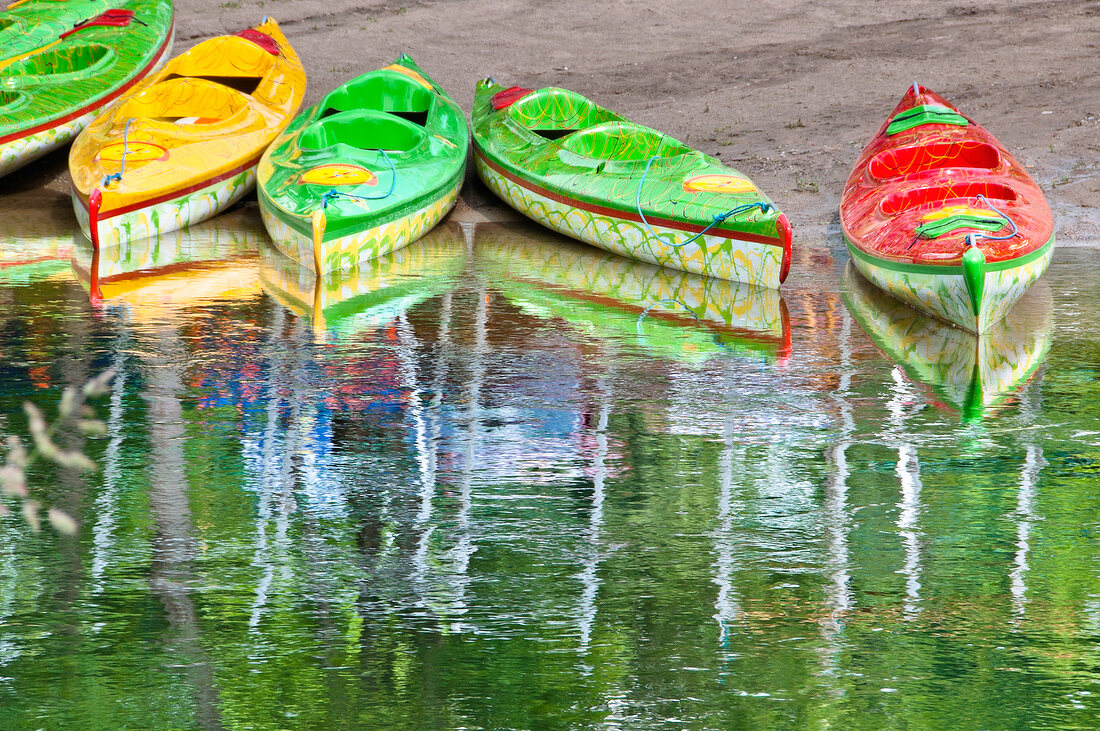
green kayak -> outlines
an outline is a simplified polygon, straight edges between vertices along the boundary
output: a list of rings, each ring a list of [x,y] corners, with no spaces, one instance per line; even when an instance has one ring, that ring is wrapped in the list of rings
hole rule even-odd
[[[258,171],[258,194],[263,220],[276,246],[287,256],[319,273],[349,269],[415,241],[439,222],[454,204],[464,175],[469,135],[466,119],[457,104],[405,55],[388,67],[365,74],[332,91],[322,101],[295,119],[262,157]]]
[[[169,56],[173,31],[173,12],[170,0],[130,0],[108,3],[103,0],[23,0],[0,15],[0,177],[69,142],[113,100],[164,63]]]
[[[490,79],[477,83],[472,119],[476,170],[488,187],[518,211],[552,229],[617,254],[684,271],[773,288],[783,283],[791,262],[791,228],[787,218],[742,173],[655,130],[632,123],[573,92],[552,87],[534,91],[517,87],[505,89]]]
[[[0,12],[0,66],[55,42],[64,33],[86,19],[97,16],[108,9],[110,0],[68,0],[61,2],[54,0],[26,0],[9,4],[6,9]]]

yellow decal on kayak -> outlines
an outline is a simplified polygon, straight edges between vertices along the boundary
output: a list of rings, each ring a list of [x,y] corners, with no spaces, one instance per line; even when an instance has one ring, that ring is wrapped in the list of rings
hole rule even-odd
[[[693,177],[685,180],[682,187],[685,192],[708,192],[724,194],[730,194],[750,192],[757,190],[752,182],[745,178],[726,174],[707,174]]]
[[[433,85],[420,74],[399,64],[393,64],[386,67],[382,70],[388,70],[403,74],[431,90],[433,89]]]
[[[373,186],[377,184],[377,177],[370,171],[360,166],[348,164],[330,164],[316,167],[309,170],[302,174],[299,179],[299,184],[338,185],[364,184]]]
[[[96,157],[99,161],[110,162],[121,162],[125,156],[126,163],[146,162],[156,160],[164,160],[168,158],[168,151],[163,147],[152,143],[136,141],[114,143],[105,146],[99,150]]]
[[[1000,216],[997,213],[989,209],[983,208],[979,208],[963,205],[956,205],[941,208],[926,214],[922,217],[922,221],[931,221],[943,219],[956,215],[966,215],[996,218]]]

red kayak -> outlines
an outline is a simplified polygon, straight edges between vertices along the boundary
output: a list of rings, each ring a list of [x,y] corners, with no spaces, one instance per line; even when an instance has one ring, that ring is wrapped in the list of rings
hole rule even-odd
[[[938,95],[914,83],[863,151],[847,182],[840,205],[841,225],[855,266],[869,280],[892,295],[927,312],[979,334],[1001,319],[1015,302],[1048,267],[1055,243],[1052,213],[1038,185],[995,137]]]

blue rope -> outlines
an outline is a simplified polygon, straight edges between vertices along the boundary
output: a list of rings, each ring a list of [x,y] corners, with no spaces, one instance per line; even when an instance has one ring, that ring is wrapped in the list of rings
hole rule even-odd
[[[642,326],[643,320],[648,314],[652,310],[659,305],[675,305],[680,307],[697,322],[703,323],[703,321],[687,304],[680,300],[671,298],[664,298],[646,307],[640,314],[636,322],[636,330],[639,335],[643,335]],[[730,351],[729,345],[721,341],[717,333],[712,333],[712,341],[723,350]]]
[[[977,246],[976,239],[981,238],[993,241],[998,241],[1010,239],[1018,235],[1018,230],[1017,226],[1013,220],[1003,212],[997,208],[982,194],[977,194],[977,199],[982,201],[1003,218],[1012,228],[1012,232],[1004,236],[994,236],[983,233],[973,233],[967,234],[964,240],[968,246]]]
[[[646,307],[637,318],[636,327],[638,334],[642,334],[642,321],[647,316],[650,311],[659,305],[675,305],[680,307],[688,313],[693,318],[697,321],[701,321],[697,314],[691,310],[689,306],[680,300],[669,298],[664,298]]]
[[[124,130],[123,142],[124,146],[120,166],[120,171],[105,177],[103,183],[104,187],[109,186],[112,180],[121,182],[122,176],[125,170],[126,157],[128,153],[128,133],[130,125],[136,118],[129,118],[126,123]]]
[[[758,207],[763,215],[775,208],[771,203],[757,202],[741,205],[722,213],[713,215],[712,222],[701,231],[685,241],[678,243],[665,239],[655,232],[644,215],[641,203],[641,193],[651,165],[660,156],[654,155],[647,162],[636,193],[636,208],[643,224],[651,236],[660,240],[667,245],[676,248],[688,245],[706,234],[711,228],[724,222],[731,217]]]
[[[397,174],[395,166],[392,160],[388,155],[385,150],[375,147],[376,151],[381,153],[389,165],[391,173],[391,182],[389,190],[384,195],[372,196],[360,196],[342,192],[334,188],[325,193],[322,198],[322,207],[327,209],[330,202],[335,199],[341,197],[362,201],[381,200],[387,198],[392,195],[395,189]]]

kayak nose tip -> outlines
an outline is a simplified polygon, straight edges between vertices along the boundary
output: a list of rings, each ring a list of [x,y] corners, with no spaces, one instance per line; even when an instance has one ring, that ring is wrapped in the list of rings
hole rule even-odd
[[[792,227],[785,213],[781,213],[776,220],[776,230],[781,242],[783,248],[783,252],[779,278],[780,284],[782,284],[788,276],[791,264],[792,254],[792,242],[793,236]]]

